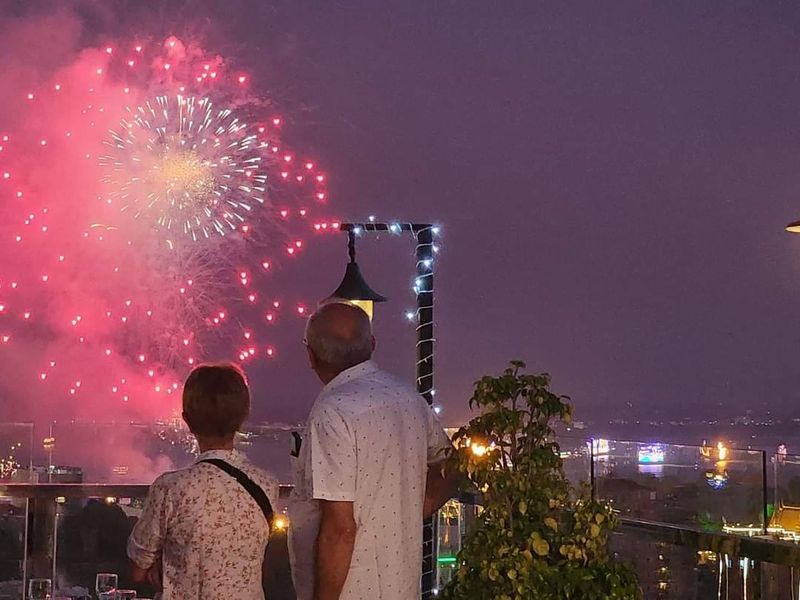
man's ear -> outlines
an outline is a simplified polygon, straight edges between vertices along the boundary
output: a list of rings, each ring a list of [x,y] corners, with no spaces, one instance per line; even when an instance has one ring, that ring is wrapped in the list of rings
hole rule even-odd
[[[307,354],[311,369],[317,371],[318,361],[317,357],[313,351],[310,346],[306,346]]]

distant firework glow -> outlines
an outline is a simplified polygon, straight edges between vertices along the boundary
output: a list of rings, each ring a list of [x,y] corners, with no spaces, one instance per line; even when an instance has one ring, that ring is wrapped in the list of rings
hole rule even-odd
[[[0,371],[4,374],[0,391],[13,397],[34,398],[44,409],[71,406],[60,413],[81,416],[80,405],[93,417],[124,414],[139,418],[161,416],[165,398],[178,392],[185,372],[204,358],[273,361],[280,351],[269,334],[277,321],[305,316],[308,303],[282,294],[269,285],[270,272],[303,254],[308,232],[338,229],[337,221],[312,221],[312,214],[327,203],[326,178],[314,160],[286,148],[283,118],[275,113],[270,100],[252,91],[249,79],[223,59],[173,37],[162,43],[134,43],[82,50],[71,63],[30,76],[22,69],[0,93],[6,109],[0,118]]]

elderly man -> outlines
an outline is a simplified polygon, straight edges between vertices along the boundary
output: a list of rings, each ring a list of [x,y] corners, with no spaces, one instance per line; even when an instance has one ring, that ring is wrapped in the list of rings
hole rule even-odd
[[[371,360],[375,344],[367,314],[359,308],[339,302],[323,306],[308,319],[305,341],[311,366],[324,385],[310,412],[302,442],[295,452],[295,488],[290,505],[290,542],[295,586],[299,600],[411,600],[419,597],[422,556],[422,515],[434,512],[450,495],[450,485],[441,475],[442,451],[451,443],[425,400],[407,385],[379,369]]]
[[[163,600],[228,600],[232,598],[255,600],[264,598],[262,586],[262,564],[270,530],[271,507],[277,499],[278,485],[272,477],[255,467],[233,449],[235,435],[249,414],[250,404],[249,390],[243,372],[233,365],[200,365],[189,375],[183,390],[183,417],[198,443],[200,454],[193,465],[177,471],[166,473],[155,480],[149,491],[142,514],[129,539],[128,554],[133,563],[133,579],[137,582],[147,581],[161,588],[163,568]]]

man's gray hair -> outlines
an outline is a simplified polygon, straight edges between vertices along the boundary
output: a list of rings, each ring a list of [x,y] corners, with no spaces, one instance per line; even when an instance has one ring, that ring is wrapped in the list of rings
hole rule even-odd
[[[367,312],[354,305],[339,301],[324,303],[310,316],[306,325],[305,342],[320,362],[338,373],[371,359],[373,350],[373,342],[372,327]]]

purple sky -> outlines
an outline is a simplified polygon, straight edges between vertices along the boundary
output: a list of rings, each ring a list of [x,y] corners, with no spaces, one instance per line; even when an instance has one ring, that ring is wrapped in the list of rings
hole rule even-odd
[[[227,0],[218,2],[78,3],[90,39],[101,40],[157,21],[162,33],[200,33],[260,79],[278,83],[277,99],[306,109],[296,112],[296,136],[329,167],[334,210],[343,217],[433,220],[444,226],[443,252],[437,273],[438,347],[437,385],[448,422],[463,418],[472,381],[517,357],[554,375],[554,390],[573,396],[580,419],[627,412],[640,416],[731,415],[749,408],[795,414],[800,378],[796,365],[800,327],[795,308],[800,300],[800,240],[782,232],[785,223],[800,217],[800,7],[790,2],[611,2],[502,2],[406,0],[286,1]],[[380,358],[391,367],[408,371],[413,358],[410,331],[400,323],[413,268],[410,243],[364,244],[360,257],[370,282],[394,300],[379,314]],[[273,402],[263,415],[277,419],[301,419],[317,386],[303,368],[300,348],[290,369],[263,376],[277,387],[303,396]],[[325,243],[338,254],[311,271],[309,288],[329,292],[337,285],[345,260],[344,247]]]

